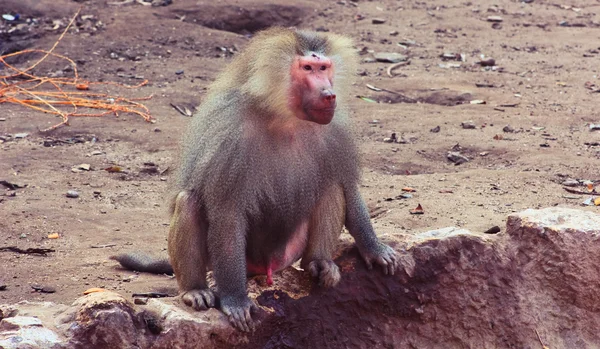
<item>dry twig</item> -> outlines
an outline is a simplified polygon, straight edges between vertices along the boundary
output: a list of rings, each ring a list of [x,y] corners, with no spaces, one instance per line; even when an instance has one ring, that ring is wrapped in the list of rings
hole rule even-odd
[[[91,82],[79,78],[76,63],[70,58],[53,52],[74,22],[81,9],[79,9],[59,37],[50,50],[28,49],[5,55],[0,56],[0,64],[4,65],[12,74],[0,75],[0,103],[10,103],[19,104],[46,113],[57,115],[63,118],[61,122],[42,131],[49,131],[64,125],[68,125],[70,117],[101,117],[109,114],[132,113],[140,116],[149,122],[154,122],[147,107],[137,101],[149,100],[152,96],[140,98],[128,98],[113,96],[103,93],[94,93],[89,91],[91,85],[114,85],[126,88],[138,88],[147,84],[147,80],[133,86],[112,82]],[[57,78],[38,76],[33,73],[33,69],[50,56],[67,61],[73,69],[73,77]],[[28,53],[39,53],[43,54],[42,58],[27,68],[20,69],[6,62],[6,59]],[[80,112],[79,108],[102,110],[98,113]],[[42,90],[42,87],[51,85],[55,91]],[[61,109],[65,106],[70,106],[73,110],[68,112]],[[63,87],[70,87],[64,90]]]

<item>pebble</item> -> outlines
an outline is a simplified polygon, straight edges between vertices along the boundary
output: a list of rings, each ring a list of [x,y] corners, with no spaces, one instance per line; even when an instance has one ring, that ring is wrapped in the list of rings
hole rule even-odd
[[[0,280],[0,291],[3,291],[7,289],[7,284]]]
[[[79,193],[77,191],[73,190],[69,190],[68,192],[67,190],[66,197],[71,198],[77,198],[79,197]]]
[[[372,24],[383,24],[387,21],[385,19],[377,18],[373,18],[372,20]]]
[[[55,287],[49,286],[35,285],[31,285],[32,288],[36,291],[44,293],[55,293],[56,291]]]
[[[461,123],[461,127],[464,129],[475,129],[476,127],[476,126],[473,121],[466,121]]]
[[[452,161],[455,165],[459,165],[465,163],[469,161],[469,160],[470,159],[463,155],[458,152],[448,152],[447,157],[450,161]]]
[[[502,22],[503,20],[503,18],[499,16],[488,16],[487,19],[488,22]]]
[[[17,139],[21,139],[26,137],[30,134],[26,133],[18,133],[14,135],[14,138]]]
[[[500,232],[501,230],[502,229],[498,226],[495,226],[485,231],[484,234],[496,234]]]
[[[562,183],[563,186],[574,187],[579,186],[579,181],[575,179],[568,179],[563,182]]]
[[[488,59],[481,60],[479,63],[480,65],[485,67],[486,66],[495,66],[496,64],[495,59],[491,58],[486,58]]]
[[[146,305],[148,301],[148,298],[146,297],[138,297],[134,298],[134,304],[141,305]]]
[[[374,57],[376,61],[388,63],[397,63],[408,60],[408,57],[404,55],[397,53],[393,53],[379,52],[374,54]]]
[[[441,129],[441,128],[439,125],[435,127],[431,129],[430,128],[430,132],[435,133],[439,133]]]
[[[56,291],[57,290],[53,287],[49,286],[44,286],[41,290],[42,293],[55,293]]]
[[[503,129],[503,132],[508,133],[514,133],[515,131],[510,125],[506,125]]]

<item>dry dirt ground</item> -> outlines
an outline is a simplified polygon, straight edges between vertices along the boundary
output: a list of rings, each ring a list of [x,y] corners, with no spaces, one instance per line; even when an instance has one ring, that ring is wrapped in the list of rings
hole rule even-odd
[[[244,48],[252,31],[274,24],[342,33],[351,36],[362,55],[352,92],[381,102],[352,98],[353,127],[364,161],[362,192],[373,212],[375,228],[382,234],[410,234],[448,226],[460,226],[480,233],[496,225],[503,228],[507,214],[529,208],[557,206],[581,207],[587,197],[566,192],[560,184],[568,179],[598,180],[600,134],[588,126],[599,121],[597,99],[600,22],[600,2],[588,0],[554,3],[550,1],[363,1],[210,1],[176,0],[168,6],[150,7],[135,2],[119,6],[103,0],[2,0],[0,14],[20,14],[22,20],[35,17],[37,23],[16,28],[18,23],[2,20],[0,28],[0,55],[27,48],[50,48],[80,5],[82,17],[63,39],[55,51],[77,61],[81,77],[94,81],[114,81],[133,85],[147,78],[150,84],[135,90],[98,86],[92,88],[129,97],[154,96],[145,103],[158,122],[151,124],[134,115],[71,119],[71,125],[46,133],[38,132],[61,119],[14,104],[0,103],[0,180],[25,186],[16,189],[0,186],[0,247],[54,248],[47,257],[0,251],[0,282],[7,288],[0,292],[0,304],[26,300],[69,303],[90,287],[101,287],[125,294],[161,290],[176,292],[173,278],[121,271],[107,256],[134,249],[165,255],[168,219],[164,193],[172,178],[179,138],[191,118],[178,113],[170,104],[191,108],[203,100],[207,86],[238,51]],[[386,74],[390,63],[372,62],[373,52],[395,52],[408,56],[411,64],[394,69],[394,78]],[[50,59],[35,69],[37,75],[70,74],[64,62]],[[447,159],[447,153],[455,149],[471,160],[458,166]],[[11,63],[25,68],[37,57],[22,56]],[[495,59],[495,67],[481,67],[481,55]],[[55,293],[44,293],[33,290],[36,284],[55,289]],[[117,164],[127,173],[109,173],[103,169]],[[404,186],[416,189],[411,198],[401,198]],[[90,171],[72,172],[74,165],[91,164]],[[425,211],[421,216],[408,213],[420,203]],[[458,60],[443,60],[443,53],[454,53]],[[68,190],[77,190],[79,198],[66,198]],[[488,16],[500,16],[503,22],[488,22]],[[398,143],[383,142],[395,132]],[[367,84],[394,92],[372,91]],[[385,20],[384,24],[373,24],[374,17]],[[471,120],[475,129],[460,126]],[[59,239],[47,239],[51,233],[59,233]],[[25,138],[14,138],[17,133],[29,133]],[[508,124],[514,132],[502,131]],[[470,103],[481,99],[485,104]]]

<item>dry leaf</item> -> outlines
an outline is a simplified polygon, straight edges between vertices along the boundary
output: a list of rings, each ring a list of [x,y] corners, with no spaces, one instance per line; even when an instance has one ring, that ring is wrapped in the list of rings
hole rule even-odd
[[[421,205],[422,204],[418,204],[418,206],[414,209],[408,211],[412,214],[424,214],[424,211]]]
[[[408,192],[416,192],[416,189],[409,187],[405,187],[401,189],[403,190],[401,191]]]
[[[103,169],[106,171],[112,173],[119,172],[123,172],[123,169],[119,166],[110,166],[110,167]]]
[[[108,291],[102,288],[89,288],[83,292],[84,295],[88,295],[88,294],[100,292],[104,292]]]
[[[59,238],[59,234],[57,233],[50,233],[52,234],[48,234],[47,238],[50,239],[57,239]]]

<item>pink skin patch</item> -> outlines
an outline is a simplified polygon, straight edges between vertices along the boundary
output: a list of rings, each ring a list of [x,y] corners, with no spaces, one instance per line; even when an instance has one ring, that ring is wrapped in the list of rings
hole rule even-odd
[[[279,271],[291,265],[301,257],[306,247],[308,232],[308,222],[304,221],[298,226],[285,247],[281,258],[274,257],[265,265],[255,264],[248,260],[247,261],[247,273],[250,275],[267,275],[267,285],[271,286],[273,283],[272,275],[274,271]]]
[[[308,56],[298,56],[294,59],[291,69],[292,85],[290,102],[290,106],[297,116],[304,120],[311,121],[324,125],[330,123],[334,115],[336,104],[336,97],[333,87],[334,68],[331,60],[326,57],[313,53]]]

